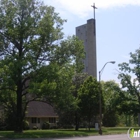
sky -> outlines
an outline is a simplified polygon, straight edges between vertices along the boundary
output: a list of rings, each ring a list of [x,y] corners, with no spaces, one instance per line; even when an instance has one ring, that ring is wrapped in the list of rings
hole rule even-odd
[[[101,76],[101,80],[107,81],[110,80],[114,80],[119,83],[118,76],[118,71],[116,70],[119,70],[118,64],[125,62],[129,62],[130,56],[130,52],[134,53],[136,49],[139,49],[140,45],[140,0],[43,0],[45,4],[55,7],[55,12],[59,13],[62,19],[67,19],[67,23],[64,24],[64,28],[63,32],[65,33],[65,36],[74,35],[75,35],[75,27],[86,23],[88,19],[94,18],[93,17],[93,9],[91,5],[95,4],[97,8],[96,13],[96,38],[97,60],[97,71],[98,72],[100,71],[106,62],[112,61],[116,61],[116,63],[114,64],[108,63],[105,68]],[[97,80],[99,76],[97,73]]]

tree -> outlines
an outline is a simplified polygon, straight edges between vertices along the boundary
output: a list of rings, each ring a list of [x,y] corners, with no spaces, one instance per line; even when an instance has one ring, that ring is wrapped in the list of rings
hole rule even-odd
[[[71,78],[74,73],[76,67],[79,71],[82,67],[82,61],[80,61],[84,55],[84,49],[82,42],[75,37],[69,37],[64,40],[63,38],[62,25],[67,20],[62,20],[56,12],[55,12],[53,7],[45,5],[37,0],[1,0],[0,13],[0,82],[1,80],[0,89],[0,101],[2,105],[6,108],[11,110],[14,115],[15,119],[15,126],[14,128],[15,132],[22,132],[23,122],[25,115],[26,108],[29,102],[35,100],[42,100],[50,103],[58,97],[59,91],[63,90],[63,86],[66,81],[65,80],[61,82],[61,76],[63,68],[67,68],[67,71],[64,77],[70,78],[69,81],[71,81]],[[62,92],[59,94],[62,95]]]
[[[88,75],[85,73],[75,73],[75,75],[73,75],[72,84],[71,82],[71,87],[68,91],[68,86],[66,87],[67,91],[63,92],[65,95],[65,92],[70,93],[65,96],[65,101],[64,99],[61,100],[61,102],[58,102],[57,108],[59,116],[59,121],[61,126],[64,127],[71,126],[75,125],[75,129],[77,132],[79,128],[80,118],[80,114],[78,100],[79,100],[78,97],[78,91],[80,87],[83,83],[85,79]],[[62,97],[63,98],[64,96]]]
[[[130,53],[130,58],[129,63],[124,62],[121,64],[119,64],[119,69],[120,71],[119,76],[118,76],[121,81],[122,87],[122,88],[126,89],[127,92],[129,97],[132,97],[128,99],[130,100],[129,101],[134,103],[135,102],[136,102],[135,107],[137,108],[137,112],[134,107],[135,113],[139,113],[140,111],[140,91],[139,93],[140,85],[140,49],[138,49],[134,52],[136,53]],[[140,123],[139,124],[140,126]]]
[[[114,82],[116,81],[106,81],[108,82],[104,82],[100,83],[102,84],[103,93],[104,101],[104,108],[103,123],[104,126],[112,127],[113,125],[113,127],[117,125],[118,121],[118,106],[119,108],[122,100],[122,96],[121,92],[122,92],[119,86],[120,85]]]
[[[119,103],[121,104],[119,105],[117,110],[118,110],[119,115],[123,117],[124,115],[124,120],[120,119],[122,120],[119,120],[124,122],[126,126],[132,126],[131,123],[135,124],[133,123],[137,124],[137,122],[135,120],[137,119],[138,111],[138,102],[131,100],[133,99],[133,95],[132,97],[128,92],[124,91],[122,93],[124,96],[123,100]]]
[[[86,120],[88,121],[89,131],[90,129],[90,123],[94,115],[95,116],[99,114],[99,84],[96,79],[91,76],[89,76],[85,81],[81,87],[80,86],[79,93],[79,107],[81,111],[81,116],[86,118]]]
[[[131,117],[135,118],[137,110],[137,105],[135,101],[132,101],[132,96],[126,91],[121,89],[121,88],[118,83],[115,83],[115,81],[108,81],[106,82],[102,82],[103,92],[105,107],[103,118],[103,125],[106,126],[115,126],[119,123],[124,124],[124,121],[126,125],[128,124],[127,121],[127,117],[133,116]],[[123,120],[121,119],[125,117],[125,119]],[[129,125],[130,123],[130,118],[129,120]]]
[[[72,93],[74,97],[76,102],[77,102],[77,107],[74,112],[75,116],[75,129],[77,132],[79,128],[80,118],[80,114],[78,100],[79,100],[78,91],[79,90],[81,85],[83,84],[85,80],[88,76],[86,73],[76,73],[74,76],[73,80]]]

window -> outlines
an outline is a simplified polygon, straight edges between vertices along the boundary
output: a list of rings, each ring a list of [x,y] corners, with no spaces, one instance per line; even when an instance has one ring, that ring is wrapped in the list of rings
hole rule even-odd
[[[40,123],[40,118],[32,118],[32,123]]]
[[[38,118],[38,123],[40,123],[40,118]]]
[[[32,123],[36,123],[37,119],[36,121],[36,118],[32,118]]]
[[[56,118],[49,118],[49,123],[56,123]]]

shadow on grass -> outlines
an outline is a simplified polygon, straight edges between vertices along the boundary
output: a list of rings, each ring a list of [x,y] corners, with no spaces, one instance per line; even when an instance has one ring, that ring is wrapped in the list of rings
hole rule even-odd
[[[81,129],[78,131],[73,130],[75,129],[63,129],[47,130],[29,130],[25,131],[22,133],[21,134],[15,133],[11,131],[0,131],[0,136],[7,138],[14,138],[12,139],[19,138],[55,138],[72,137],[80,137],[84,136],[99,135],[98,132],[99,131],[92,128],[90,131],[89,131],[85,129]],[[109,128],[104,127],[102,128],[103,132],[103,135],[114,134],[126,134],[128,129],[130,128],[126,127],[107,127]]]
[[[84,136],[89,136],[94,134],[96,132],[91,131],[81,130],[77,131],[71,130],[27,130],[29,131],[24,131],[24,132],[20,134],[12,132],[13,131],[0,131],[0,136],[2,136],[6,138],[54,138],[69,137]]]

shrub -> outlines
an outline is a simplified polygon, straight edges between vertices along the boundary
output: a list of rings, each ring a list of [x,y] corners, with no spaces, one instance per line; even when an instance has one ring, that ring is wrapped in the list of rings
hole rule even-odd
[[[118,116],[114,110],[109,110],[105,112],[103,119],[103,126],[108,127],[115,127],[118,123]]]
[[[29,130],[29,122],[26,120],[24,120],[23,123],[23,130]]]
[[[44,122],[42,126],[42,129],[49,129],[50,127],[50,123],[48,122]]]
[[[6,123],[0,119],[0,130],[6,130]]]
[[[15,130],[15,126],[16,122],[15,124],[16,120],[16,115],[12,110],[8,109],[9,110],[5,110],[5,120],[4,120],[6,124],[6,130]]]
[[[63,125],[62,127],[65,129],[71,129],[75,127],[72,125]]]
[[[39,128],[37,126],[33,126],[33,130],[37,130]]]
[[[51,129],[58,129],[58,126],[52,126]]]

